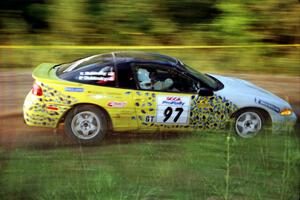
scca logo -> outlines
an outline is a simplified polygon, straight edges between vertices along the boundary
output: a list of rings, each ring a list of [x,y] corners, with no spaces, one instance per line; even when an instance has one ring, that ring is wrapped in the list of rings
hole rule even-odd
[[[175,102],[181,101],[181,98],[179,97],[166,97],[166,100],[169,101],[177,101]]]
[[[164,99],[162,103],[163,104],[174,105],[178,105],[182,106],[184,105],[184,101],[183,103],[181,97],[166,97],[165,101]]]

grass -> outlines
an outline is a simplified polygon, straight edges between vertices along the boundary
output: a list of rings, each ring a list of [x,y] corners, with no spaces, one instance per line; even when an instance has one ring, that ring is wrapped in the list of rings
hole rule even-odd
[[[252,139],[241,139],[229,133],[221,132],[196,132],[188,135],[158,137],[139,137],[113,136],[97,146],[86,147],[67,145],[52,145],[46,147],[30,145],[10,150],[0,149],[0,199],[122,199],[232,199],[299,199],[299,182],[300,177],[299,166],[300,162],[299,139],[293,132],[278,135],[272,134],[262,134]]]

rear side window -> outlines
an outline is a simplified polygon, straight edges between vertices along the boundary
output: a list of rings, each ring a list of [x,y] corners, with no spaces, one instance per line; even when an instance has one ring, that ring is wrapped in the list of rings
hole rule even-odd
[[[112,54],[102,54],[98,55],[94,55],[86,58],[80,59],[70,63],[61,64],[58,69],[57,71],[57,75],[59,76],[63,74],[73,72],[78,70],[82,70],[84,68],[88,68],[96,65],[101,66],[103,66],[113,62],[113,59]]]
[[[113,62],[99,62],[91,63],[86,60],[84,61],[86,65],[79,67],[80,64],[70,68],[70,66],[64,69],[59,68],[58,71],[62,72],[61,74],[57,73],[58,77],[62,79],[70,81],[75,82],[86,84],[115,87],[115,72]],[[74,68],[71,70],[69,69]]]

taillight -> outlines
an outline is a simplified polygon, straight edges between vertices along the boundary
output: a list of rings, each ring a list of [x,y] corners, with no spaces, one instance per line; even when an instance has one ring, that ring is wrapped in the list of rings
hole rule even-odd
[[[42,88],[35,82],[34,83],[32,89],[32,94],[36,95],[37,96],[42,96],[43,94]]]

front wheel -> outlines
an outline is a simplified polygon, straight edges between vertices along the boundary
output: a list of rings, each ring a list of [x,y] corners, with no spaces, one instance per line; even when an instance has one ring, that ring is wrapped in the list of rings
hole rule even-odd
[[[65,132],[74,140],[80,143],[87,144],[92,144],[101,141],[104,137],[108,131],[108,127],[107,120],[105,114],[101,110],[94,106],[86,105],[81,105],[83,106],[78,106],[72,109],[67,115],[65,121]]]
[[[249,138],[253,137],[259,133],[263,128],[264,124],[265,124],[263,116],[259,111],[253,110],[248,110],[238,114],[235,119],[235,132],[240,136],[244,138]]]

